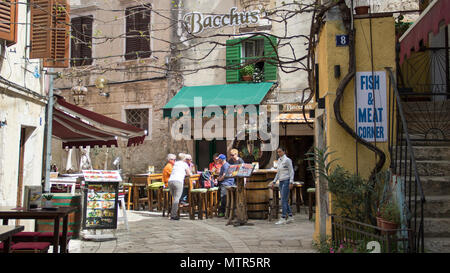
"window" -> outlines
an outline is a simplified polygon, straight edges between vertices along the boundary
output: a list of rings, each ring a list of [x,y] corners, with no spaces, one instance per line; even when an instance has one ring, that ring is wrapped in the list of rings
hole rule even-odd
[[[71,35],[71,66],[75,66],[92,65],[92,42],[93,20],[93,16],[85,16],[71,19],[71,28],[72,26]]]
[[[146,130],[148,136],[149,124],[149,109],[126,109],[126,123],[132,125],[141,129]]]
[[[130,60],[140,58],[147,58],[151,56],[150,47],[150,27],[151,5],[143,5],[145,6],[132,7],[126,9],[126,46],[125,59]]]
[[[270,36],[261,38],[257,37],[250,39],[241,38],[229,40],[226,43],[226,62],[227,68],[226,75],[226,79],[228,83],[236,82],[240,82],[241,80],[240,74],[238,68],[251,60],[260,59],[264,59],[254,65],[263,71],[265,81],[277,81],[277,38]]]
[[[4,0],[0,2],[0,39],[6,40],[8,46],[15,44],[17,40],[17,24],[16,24],[18,12],[17,4],[17,0]]]

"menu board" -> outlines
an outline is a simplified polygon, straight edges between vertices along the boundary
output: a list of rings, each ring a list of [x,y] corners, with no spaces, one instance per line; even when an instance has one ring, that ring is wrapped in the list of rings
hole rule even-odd
[[[88,229],[113,229],[117,228],[117,212],[118,188],[118,183],[112,182],[87,182],[85,194],[85,203],[83,228]]]
[[[254,165],[250,164],[241,164],[239,165],[230,165],[230,166],[225,174],[225,177],[250,177],[254,169]]]

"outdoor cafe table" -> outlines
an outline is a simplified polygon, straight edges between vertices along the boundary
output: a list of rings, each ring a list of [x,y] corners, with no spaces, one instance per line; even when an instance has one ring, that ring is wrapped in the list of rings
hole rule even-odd
[[[75,207],[59,207],[54,210],[50,210],[34,209],[26,210],[22,208],[6,207],[0,207],[0,219],[3,219],[3,224],[4,226],[8,225],[8,219],[30,219],[34,220],[43,219],[54,219],[54,227],[53,250],[54,253],[58,253],[58,245],[61,245],[61,252],[66,253],[67,243],[68,219],[69,214],[76,211],[78,209]],[[62,232],[61,243],[59,243],[59,233],[60,221],[61,217],[63,220],[63,228]]]
[[[20,232],[24,230],[24,226],[0,226],[0,242],[3,242],[3,252],[6,253],[10,253],[11,241],[13,235]]]
[[[248,219],[247,195],[247,191],[245,187],[245,179],[241,177],[235,177],[236,181],[236,198],[235,202],[236,216],[236,221],[232,224],[235,226],[250,225],[252,224],[247,223]],[[276,170],[268,169],[261,169],[259,170],[255,170],[250,177],[246,178],[248,183],[253,178],[259,176],[264,176],[269,183],[274,178],[277,172]],[[227,225],[231,224],[232,219],[229,219]],[[267,187],[267,193],[269,191]]]

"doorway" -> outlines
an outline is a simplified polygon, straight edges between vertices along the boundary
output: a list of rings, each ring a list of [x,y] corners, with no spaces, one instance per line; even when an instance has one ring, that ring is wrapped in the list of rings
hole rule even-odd
[[[18,207],[22,207],[23,184],[24,176],[24,159],[25,153],[26,133],[26,128],[21,128],[20,139],[19,152],[19,156],[18,177],[18,181],[16,205]]]
[[[227,154],[227,140],[214,140],[209,141],[205,140],[197,140],[195,143],[195,150],[196,152],[195,163],[199,171],[203,171],[204,169],[209,167],[209,165],[213,160],[213,155],[216,153]]]

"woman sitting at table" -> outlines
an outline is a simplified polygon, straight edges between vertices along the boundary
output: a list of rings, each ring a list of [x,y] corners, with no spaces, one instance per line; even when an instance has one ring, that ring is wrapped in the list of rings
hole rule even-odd
[[[220,170],[222,166],[222,163],[219,162],[219,153],[215,153],[213,157],[213,163],[212,161],[209,165],[209,171],[213,174],[219,174]]]
[[[184,182],[186,175],[192,175],[189,165],[192,159],[190,155],[180,154],[179,157],[179,161],[176,161],[173,167],[172,172],[169,179],[168,184],[170,191],[173,197],[173,203],[171,213],[171,220],[179,220],[178,213],[178,207],[183,191],[184,186]]]
[[[239,154],[238,150],[236,149],[232,149],[230,152],[231,157],[228,161],[229,164],[232,165],[243,164],[244,162],[244,160],[238,156]]]

